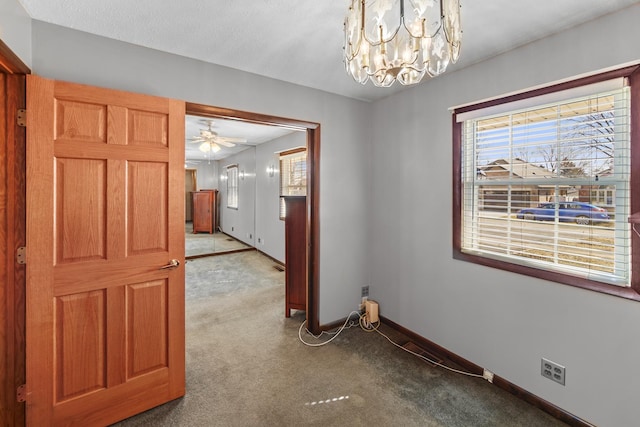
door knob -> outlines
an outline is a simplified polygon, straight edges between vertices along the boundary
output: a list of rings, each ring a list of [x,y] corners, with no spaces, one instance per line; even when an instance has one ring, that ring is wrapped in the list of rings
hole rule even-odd
[[[179,267],[180,263],[179,260],[175,259],[172,259],[168,264],[161,267],[158,269],[173,269]]]

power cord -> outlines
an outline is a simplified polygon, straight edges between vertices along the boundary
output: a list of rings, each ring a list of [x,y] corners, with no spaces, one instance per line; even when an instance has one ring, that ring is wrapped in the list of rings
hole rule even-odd
[[[300,326],[298,333],[299,340],[304,344],[311,347],[319,347],[327,344],[335,339],[344,329],[349,329],[357,324],[352,320],[350,325],[349,323],[353,314],[359,315],[360,313],[357,311],[352,311],[347,317],[344,324],[335,332],[329,332],[323,331],[318,335],[313,334],[305,327],[306,323],[306,318]],[[316,339],[320,338],[324,335],[333,335],[329,340],[318,343],[310,343],[305,341],[302,337],[302,332],[303,328],[310,335]]]
[[[348,329],[356,325],[354,321],[350,321],[353,314],[359,315],[358,323],[362,330],[366,332],[376,332],[392,344],[406,352],[411,354],[436,366],[443,368],[452,372],[471,377],[484,379],[483,374],[476,374],[452,368],[429,358],[423,355],[414,352],[398,344],[378,329],[381,323],[379,319],[377,322],[370,322],[366,317],[366,313],[361,313],[357,311],[352,311],[347,318],[342,326],[336,332],[328,332],[324,331],[317,335],[312,334],[308,329],[304,328],[306,320],[302,323],[299,329],[298,334],[300,341],[304,344],[311,347],[319,347],[327,344],[336,338],[344,329]],[[318,340],[323,334],[333,335],[329,340],[318,343],[309,343],[304,341],[302,337],[302,332],[303,328],[309,334]]]
[[[380,319],[376,322],[370,322],[367,318],[366,313],[362,313],[360,316],[359,321],[360,327],[366,332],[372,332],[377,331],[377,330],[380,325]]]
[[[477,378],[485,378],[480,374],[476,374],[456,369],[450,367],[430,359],[430,358],[414,352],[398,344],[391,340],[388,336],[381,332],[376,328],[375,331],[382,336],[387,339],[390,343],[399,348],[411,354],[432,364],[443,368],[455,373]]]

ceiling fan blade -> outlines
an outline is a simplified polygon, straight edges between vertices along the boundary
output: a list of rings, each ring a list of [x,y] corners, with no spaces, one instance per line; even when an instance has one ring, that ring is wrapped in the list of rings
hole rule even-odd
[[[217,136],[216,138],[218,141],[223,140],[221,141],[231,142],[244,143],[248,141],[244,138],[232,137],[227,137]]]
[[[236,144],[233,143],[225,140],[217,139],[215,143],[226,147],[234,147]]]

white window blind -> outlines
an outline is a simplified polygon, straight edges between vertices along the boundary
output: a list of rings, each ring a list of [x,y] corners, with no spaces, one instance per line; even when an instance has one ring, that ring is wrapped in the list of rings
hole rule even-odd
[[[227,166],[227,207],[238,209],[238,164]]]
[[[288,151],[280,154],[280,160],[280,219],[284,219],[286,215],[286,208],[283,196],[302,196],[306,195],[307,181],[307,154],[305,148]]]
[[[477,111],[463,122],[462,177],[462,251],[469,253],[536,268],[550,270],[611,284],[628,286],[630,279],[630,228],[628,224],[630,193],[629,89],[624,87],[587,96],[575,97],[509,111]]]

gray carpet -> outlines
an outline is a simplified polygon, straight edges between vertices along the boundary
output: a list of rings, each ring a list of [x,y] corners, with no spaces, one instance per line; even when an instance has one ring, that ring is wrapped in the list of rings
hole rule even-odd
[[[315,348],[304,346],[298,339],[298,329],[304,318],[304,312],[294,312],[290,319],[284,318],[284,274],[273,268],[273,262],[256,251],[190,260],[186,267],[186,293],[187,395],[182,398],[121,422],[118,426],[521,426],[559,426],[564,424],[483,380],[463,376],[433,367],[393,346],[377,333],[367,333],[356,327],[346,330],[330,344]],[[382,325],[381,330],[403,343],[406,339]]]

